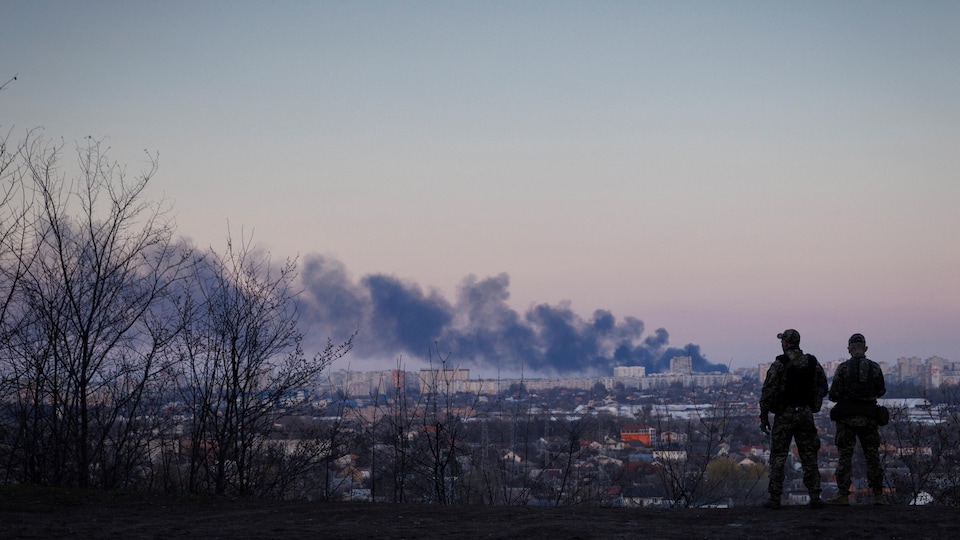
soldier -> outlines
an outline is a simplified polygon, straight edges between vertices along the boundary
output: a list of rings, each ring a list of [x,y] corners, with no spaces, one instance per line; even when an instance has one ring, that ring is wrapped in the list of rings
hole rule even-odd
[[[880,505],[884,504],[882,488],[883,472],[879,456],[880,438],[876,414],[878,398],[885,394],[885,384],[882,370],[878,364],[866,358],[867,348],[863,334],[855,333],[848,339],[848,351],[851,358],[837,367],[829,392],[829,400],[837,403],[831,412],[831,419],[836,420],[836,433],[835,440],[839,453],[839,461],[836,473],[839,496],[827,502],[832,505],[849,505],[852,459],[857,438],[860,443],[867,467],[867,479],[874,496],[874,504]]]
[[[771,437],[771,450],[769,464],[769,501],[764,504],[765,508],[779,509],[783,487],[785,462],[792,438],[796,443],[803,470],[803,482],[809,492],[811,508],[822,508],[820,476],[817,458],[820,442],[812,414],[820,410],[823,398],[827,392],[827,383],[825,373],[813,355],[804,354],[800,347],[800,335],[796,329],[788,329],[778,335],[784,354],[778,356],[768,371],[762,390],[760,401],[760,428],[765,433],[771,433],[768,413],[775,414]]]

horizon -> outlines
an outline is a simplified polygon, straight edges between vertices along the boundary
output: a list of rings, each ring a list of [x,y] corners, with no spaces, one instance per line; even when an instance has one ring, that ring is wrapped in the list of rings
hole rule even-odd
[[[341,372],[358,373],[372,373],[389,372],[398,370],[412,373],[428,370],[466,371],[470,373],[469,378],[489,380],[490,379],[503,379],[512,380],[520,378],[539,379],[596,378],[618,377],[612,374],[558,373],[541,373],[524,371],[511,373],[500,373],[489,367],[464,366],[455,364],[451,367],[440,367],[436,365],[424,364],[416,364],[412,367],[403,367],[399,368],[395,365],[388,368],[378,367],[371,365],[364,368],[354,367],[347,362],[343,365],[337,364],[331,365],[324,373],[328,374]],[[757,371],[764,366],[768,366],[773,363],[775,359],[753,365],[747,365],[736,367],[726,366],[728,371],[703,371],[693,370],[692,374],[722,374],[737,375],[741,372]],[[916,359],[925,364],[932,360],[943,360],[949,363],[958,363],[953,359],[937,355],[933,355],[925,358],[913,355],[899,357],[891,361],[883,360],[875,360],[884,368],[895,368],[901,359]],[[829,360],[817,359],[826,371],[829,364],[842,363],[850,358],[844,357]],[[643,376],[672,375],[670,371],[648,372]],[[833,375],[832,371],[827,370],[826,374],[828,379],[832,379]]]

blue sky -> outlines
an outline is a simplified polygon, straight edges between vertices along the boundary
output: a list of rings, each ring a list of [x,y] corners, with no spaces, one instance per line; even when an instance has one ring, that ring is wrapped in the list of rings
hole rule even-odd
[[[960,361],[960,152],[960,4],[953,2],[100,2],[6,1],[0,9],[0,80],[19,75],[0,95],[0,128],[16,138],[35,126],[71,144],[88,135],[108,140],[113,157],[138,170],[145,148],[161,156],[152,194],[172,200],[180,233],[202,246],[222,246],[229,228],[249,234],[276,257],[321,255],[341,263],[353,281],[376,272],[452,299],[465,278],[509,275],[509,304],[520,313],[537,304],[563,305],[587,319],[598,308],[669,330],[671,345],[697,344],[711,362],[754,365],[778,353],[777,331],[798,327],[805,349],[826,360],[843,357],[848,335],[863,331],[877,360],[936,355]]]

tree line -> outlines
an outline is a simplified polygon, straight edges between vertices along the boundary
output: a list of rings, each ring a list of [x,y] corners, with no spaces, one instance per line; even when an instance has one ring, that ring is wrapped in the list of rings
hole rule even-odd
[[[157,171],[157,155],[148,155],[144,169],[133,175],[112,159],[104,143],[89,137],[72,149],[33,130],[17,142],[8,135],[0,141],[0,435],[0,482],[118,488],[156,471],[158,462],[178,471],[177,484],[192,492],[250,493],[264,477],[264,437],[272,431],[272,412],[286,393],[313,381],[329,364],[350,350],[352,338],[310,354],[304,351],[295,300],[295,260],[274,266],[268,255],[258,252],[248,238],[237,242],[228,234],[226,250],[198,250],[176,234],[169,203],[149,200],[146,189]],[[168,403],[179,403],[182,433],[172,439]],[[168,462],[171,455],[184,463]]]

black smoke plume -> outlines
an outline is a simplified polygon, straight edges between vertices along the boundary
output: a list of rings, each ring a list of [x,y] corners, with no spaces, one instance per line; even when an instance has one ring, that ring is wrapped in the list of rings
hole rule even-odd
[[[616,366],[644,366],[648,374],[669,370],[670,359],[679,356],[691,356],[694,372],[727,371],[726,365],[710,363],[702,354],[698,345],[689,344],[682,348],[669,348],[669,333],[661,327],[645,337],[643,321],[633,317],[617,320],[609,310],[596,310],[591,319],[585,320],[572,311],[569,303],[532,305],[522,315],[509,306],[509,276],[505,273],[482,279],[470,275],[462,281],[454,304],[436,290],[424,292],[419,285],[384,274],[370,274],[354,283],[341,262],[318,254],[305,258],[301,276],[304,291],[300,299],[301,319],[311,336],[341,340],[359,329],[351,355],[365,359],[383,359],[386,366],[401,355],[425,360],[434,351],[447,354],[461,367],[494,368],[507,373],[530,372],[545,375],[610,375]]]

